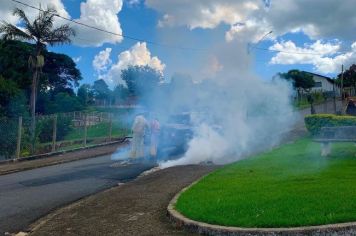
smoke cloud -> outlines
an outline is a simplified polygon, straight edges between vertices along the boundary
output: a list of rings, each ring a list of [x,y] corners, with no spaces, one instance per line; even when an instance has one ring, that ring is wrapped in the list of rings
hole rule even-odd
[[[188,97],[191,99],[189,104],[179,104],[173,97],[169,101],[175,101],[174,105],[181,105],[175,109],[170,109],[176,111],[183,107],[190,111],[194,111],[193,128],[194,126],[194,135],[188,145],[188,149],[181,159],[175,160],[161,162],[162,168],[176,165],[195,164],[203,162],[212,162],[218,164],[223,164],[235,161],[254,153],[260,152],[270,148],[278,144],[281,140],[282,135],[293,127],[295,121],[290,103],[291,88],[287,82],[281,80],[265,81],[251,76],[249,77],[235,75],[237,76],[228,78],[218,82],[212,80],[205,82],[190,94],[187,94],[188,89],[176,88],[181,91],[176,93],[183,97]]]
[[[252,66],[251,57],[247,52],[245,43],[240,42],[228,43],[213,46],[206,58],[211,58],[201,69],[197,68],[191,76],[186,74],[180,73],[175,74],[169,82],[159,85],[158,91],[149,91],[145,96],[150,103],[146,108],[160,120],[162,130],[172,115],[187,113],[191,114],[191,128],[194,136],[188,141],[186,151],[180,158],[172,160],[172,155],[159,163],[162,168],[178,165],[195,164],[207,162],[212,162],[216,164],[223,164],[233,162],[259,152],[267,150],[279,144],[283,135],[294,127],[296,117],[291,104],[292,87],[287,81],[278,79],[262,79],[253,74],[250,69]],[[168,137],[162,142],[178,142]]]

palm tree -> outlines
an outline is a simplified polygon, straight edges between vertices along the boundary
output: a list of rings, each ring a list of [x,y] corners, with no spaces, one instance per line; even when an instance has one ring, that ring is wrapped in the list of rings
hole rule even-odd
[[[31,118],[32,116],[31,128],[33,143],[35,138],[35,131],[36,123],[35,118],[36,104],[37,84],[42,71],[42,67],[44,66],[44,58],[42,54],[46,47],[46,45],[52,45],[71,43],[70,37],[75,35],[75,31],[67,24],[54,28],[54,19],[58,12],[54,9],[50,8],[46,10],[40,10],[39,14],[33,22],[30,21],[22,9],[17,8],[13,10],[13,15],[18,16],[21,21],[21,28],[9,23],[5,21],[0,22],[0,31],[4,40],[18,40],[32,42],[36,44],[34,55],[31,55],[29,59],[29,67],[33,73],[32,74],[32,80],[30,104]]]

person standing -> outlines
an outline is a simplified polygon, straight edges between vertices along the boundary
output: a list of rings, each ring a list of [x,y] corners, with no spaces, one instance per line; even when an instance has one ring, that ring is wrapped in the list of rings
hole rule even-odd
[[[160,128],[160,124],[157,118],[156,118],[152,120],[151,123],[150,127],[151,131],[150,149],[150,153],[151,157],[155,159],[157,155],[157,149],[159,136]]]
[[[146,129],[148,125],[146,120],[144,116],[143,115],[139,115],[135,117],[135,119],[132,128],[133,137],[131,147],[131,158],[134,159],[143,158],[144,156],[144,138]]]

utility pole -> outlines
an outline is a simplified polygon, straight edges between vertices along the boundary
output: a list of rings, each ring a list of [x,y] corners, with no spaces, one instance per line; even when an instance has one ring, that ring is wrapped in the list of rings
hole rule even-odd
[[[335,80],[333,83],[333,102],[334,114],[337,114],[336,105],[336,97],[335,84]]]
[[[341,91],[341,100],[343,101],[344,100],[343,85],[343,78],[344,70],[344,66],[342,63],[341,81],[341,89],[340,87]]]

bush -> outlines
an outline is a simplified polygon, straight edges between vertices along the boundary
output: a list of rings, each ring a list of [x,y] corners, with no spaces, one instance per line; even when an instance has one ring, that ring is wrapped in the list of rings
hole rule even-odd
[[[321,128],[324,127],[346,126],[356,126],[356,117],[352,116],[341,116],[329,114],[317,114],[313,115],[309,115],[305,117],[305,124],[308,131],[313,135],[314,135],[318,134]]]
[[[36,127],[38,135],[39,141],[42,143],[50,142],[52,141],[53,129],[53,117],[49,117],[38,121]],[[57,140],[62,140],[72,129],[71,123],[72,119],[70,117],[58,116],[57,121]]]
[[[0,122],[0,160],[3,159],[8,159],[14,156],[15,152],[16,152],[17,142],[17,138],[18,120],[16,119],[10,119],[12,120],[6,119],[1,119]]]

